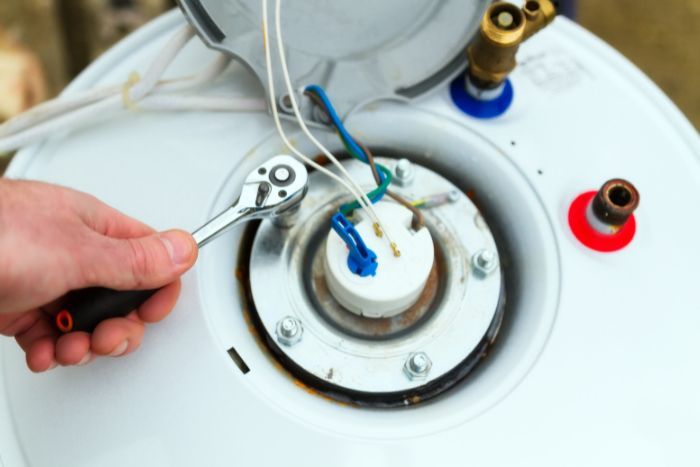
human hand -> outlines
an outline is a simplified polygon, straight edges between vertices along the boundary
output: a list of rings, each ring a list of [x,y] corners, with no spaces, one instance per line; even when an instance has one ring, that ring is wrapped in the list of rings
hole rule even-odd
[[[0,179],[0,334],[14,337],[25,353],[28,367],[34,372],[42,372],[60,365],[78,365],[88,363],[96,356],[114,356],[127,355],[138,347],[143,337],[145,324],[162,320],[174,306],[180,291],[179,277],[195,263],[198,249],[190,233],[175,230],[160,233],[106,205],[90,195],[53,185],[37,182]],[[74,332],[63,335],[54,328],[53,317],[60,308],[61,299],[67,292],[93,286],[99,286],[122,290],[137,290],[164,287],[126,318],[113,318],[100,323],[92,333]]]

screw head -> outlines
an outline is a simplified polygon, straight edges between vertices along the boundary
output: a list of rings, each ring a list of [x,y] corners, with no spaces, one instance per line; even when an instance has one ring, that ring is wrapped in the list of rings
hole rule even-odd
[[[433,364],[425,352],[420,352],[410,353],[406,360],[403,368],[404,372],[409,379],[413,381],[426,379]]]
[[[488,249],[483,249],[472,255],[472,265],[475,271],[483,276],[486,276],[493,272],[498,266],[498,258],[495,251]]]
[[[396,164],[394,168],[394,181],[401,186],[408,185],[413,179],[414,175],[414,171],[411,162],[407,159],[404,158],[399,160]]]
[[[278,99],[278,104],[281,110],[285,112],[286,113],[293,113],[293,107],[291,97],[289,94],[281,95]]]
[[[287,316],[279,321],[276,326],[276,334],[278,342],[287,346],[293,346],[301,340],[303,333],[303,326],[301,321],[291,316]]]

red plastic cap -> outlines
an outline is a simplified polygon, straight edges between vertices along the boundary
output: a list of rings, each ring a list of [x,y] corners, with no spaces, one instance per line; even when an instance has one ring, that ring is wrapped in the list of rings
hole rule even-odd
[[[617,251],[627,246],[632,240],[636,231],[636,223],[634,215],[630,215],[626,223],[614,234],[609,235],[601,233],[594,229],[588,221],[586,213],[589,205],[597,193],[596,191],[591,191],[579,195],[572,203],[569,210],[568,219],[569,225],[575,237],[584,245],[596,251],[603,252],[610,252]]]

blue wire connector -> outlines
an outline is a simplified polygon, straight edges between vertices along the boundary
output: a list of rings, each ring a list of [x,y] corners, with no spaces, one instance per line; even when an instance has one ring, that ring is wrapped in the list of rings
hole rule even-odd
[[[378,267],[377,256],[372,250],[367,247],[352,223],[341,213],[336,213],[331,219],[331,225],[333,229],[341,238],[349,248],[348,265],[349,269],[354,273],[362,277],[374,276]]]

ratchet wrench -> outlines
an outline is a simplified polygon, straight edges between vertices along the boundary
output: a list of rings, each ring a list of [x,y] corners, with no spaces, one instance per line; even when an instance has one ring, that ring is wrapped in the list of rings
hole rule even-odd
[[[308,178],[306,167],[291,156],[281,155],[272,158],[252,171],[245,179],[240,196],[235,203],[201,227],[192,234],[199,249],[232,227],[244,222],[256,219],[282,220],[294,215],[306,193]],[[66,297],[63,308],[55,317],[56,327],[63,333],[78,331],[90,332],[101,322],[109,318],[124,317],[141,305],[160,289],[121,291],[100,287],[92,287],[70,292]]]

